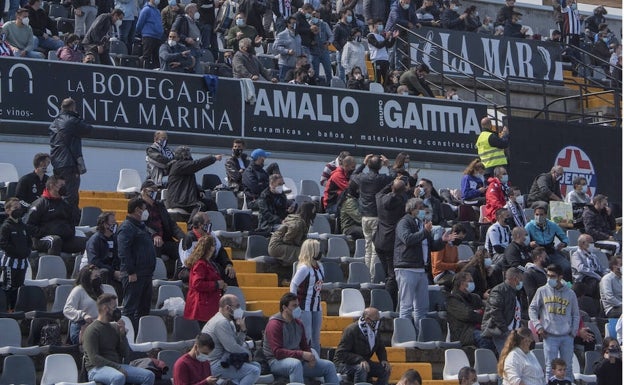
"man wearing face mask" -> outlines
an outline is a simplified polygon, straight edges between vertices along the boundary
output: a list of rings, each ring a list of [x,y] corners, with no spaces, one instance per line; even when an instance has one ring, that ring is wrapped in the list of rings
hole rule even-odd
[[[193,3],[188,3],[184,9],[184,14],[178,15],[173,24],[170,30],[177,32],[180,41],[193,51],[198,50],[202,47],[203,40],[202,37],[202,28],[198,23],[200,16],[197,4]]]
[[[232,156],[226,161],[225,166],[227,182],[230,189],[236,193],[242,191],[242,176],[245,170],[249,165],[250,161],[244,152],[245,148],[245,142],[241,139],[235,139],[232,146]]]
[[[441,15],[441,20],[442,28],[451,30],[464,31],[466,28],[465,21],[469,14],[465,13],[459,14],[461,3],[457,0],[445,0],[443,6],[444,4],[444,9]]]
[[[234,78],[241,78],[250,79],[254,81],[269,81],[273,83],[277,83],[279,79],[272,77],[271,71],[263,66],[255,54],[255,50],[252,44],[251,38],[242,38],[238,43],[239,50],[235,52],[232,61],[232,70]]]
[[[34,171],[21,177],[18,182],[16,187],[15,196],[23,202],[30,204],[40,197],[45,187],[48,177],[47,173],[50,162],[50,155],[45,153],[39,153],[34,156],[33,163]]]
[[[43,53],[35,50],[36,44],[32,29],[29,25],[29,9],[21,8],[17,10],[17,11],[15,20],[5,22],[2,28],[2,33],[4,33],[6,41],[11,45],[15,56],[25,57],[37,59],[44,59]]]
[[[249,203],[253,203],[253,206],[257,206],[257,202],[253,202],[259,198],[261,193],[269,186],[269,175],[264,168],[265,159],[271,156],[271,153],[261,149],[256,149],[251,153],[250,157],[252,161],[245,170],[242,175],[242,186],[247,199]]]
[[[92,235],[87,242],[85,253],[86,257],[86,261],[83,259],[85,265],[89,263],[97,266],[100,270],[100,275],[102,279],[102,283],[109,284],[115,288],[117,293],[122,293],[121,280],[120,261],[117,252],[117,238],[116,236],[117,226],[114,212],[104,212],[97,218],[97,232]]]
[[[578,303],[576,295],[563,280],[563,271],[560,266],[552,264],[547,267],[547,284],[538,289],[529,307],[529,316],[540,338],[544,343],[544,356],[546,364],[545,371],[551,374],[551,361],[559,356],[566,361],[566,377],[573,382],[572,362],[574,351],[574,338],[577,334],[580,320]]]
[[[543,247],[538,247],[531,251],[531,256],[532,262],[527,263],[525,267],[526,272],[525,272],[523,281],[524,290],[527,295],[528,303],[531,303],[538,288],[546,284],[547,281],[546,270],[548,255]]]
[[[154,141],[146,150],[147,175],[147,179],[153,181],[158,186],[163,186],[165,183],[163,178],[168,175],[168,163],[172,161],[174,157],[174,153],[168,146],[168,139],[167,132],[159,130],[154,133]]]
[[[434,239],[432,232],[433,224],[430,219],[426,219],[426,213],[423,200],[419,198],[412,198],[405,204],[405,215],[398,223],[396,227],[396,235],[394,247],[394,266],[399,288],[399,317],[412,319],[417,330],[420,319],[425,317],[429,309],[429,302],[428,291],[431,251],[441,250],[447,242],[452,241],[456,238],[455,234],[445,232],[440,239]]]
[[[193,56],[191,51],[184,45],[180,43],[178,34],[174,31],[170,31],[168,35],[168,40],[161,45],[159,50],[160,66],[161,71],[166,71],[184,73],[203,73],[203,70],[198,60]]]
[[[509,216],[508,210],[504,208],[499,208],[496,212],[496,222],[489,227],[486,234],[485,246],[489,253],[492,255],[495,262],[499,262],[502,258],[506,248],[511,243],[512,237],[512,232],[508,225],[507,227],[506,221]]]
[[[547,203],[551,201],[563,201],[562,197],[560,183],[563,181],[564,171],[562,166],[555,166],[547,173],[542,173],[535,178],[532,184],[528,195],[527,195],[525,204],[529,207],[535,202],[542,201]]]
[[[314,36],[311,30],[310,22],[314,8],[310,3],[306,3],[293,15],[296,19],[296,27],[295,29],[297,34],[301,39],[302,53],[309,57],[312,45],[316,43],[314,40]]]
[[[104,293],[98,297],[97,303],[98,313],[98,318],[89,324],[84,333],[83,339],[84,357],[84,364],[89,381],[93,381],[106,385],[122,385],[126,383],[145,385],[153,385],[155,380],[154,373],[146,369],[136,367],[122,363],[124,358],[129,358],[130,350],[126,336],[126,326],[121,317],[121,313],[117,307],[117,298],[114,294]]]
[[[262,36],[258,35],[256,28],[246,23],[247,17],[244,12],[239,12],[235,17],[234,25],[229,28],[226,39],[226,47],[235,51],[236,52],[239,48],[239,43],[242,39],[247,38],[253,42],[254,47],[259,47],[262,41]]]
[[[517,329],[521,324],[522,319],[527,319],[526,312],[527,309],[526,298],[521,291],[523,287],[523,271],[517,268],[510,268],[505,273],[505,281],[492,288],[486,303],[484,315],[481,328],[483,337],[491,338],[500,356],[508,334],[513,330]]]
[[[152,292],[152,279],[156,255],[153,238],[145,223],[149,217],[149,213],[146,202],[139,196],[128,201],[128,214],[125,220],[121,225],[117,234],[118,248],[121,275],[124,292],[123,304],[124,314],[132,321],[135,332],[138,331],[138,322],[141,316],[148,315],[150,311]]]
[[[476,286],[470,273],[466,272],[458,272],[453,279],[453,289],[447,300],[447,314],[449,325],[450,336],[452,341],[460,341],[463,346],[475,346],[478,348],[495,349],[491,339],[482,336],[481,327],[481,323],[484,312],[484,305],[479,295],[473,293]]]
[[[504,166],[498,166],[493,170],[493,175],[487,179],[487,183],[485,213],[485,217],[491,222],[496,222],[496,214],[497,210],[504,208],[507,202],[507,195],[509,191],[508,182],[508,175]]]
[[[610,272],[601,279],[599,286],[601,303],[604,309],[606,317],[611,318],[620,318],[622,311],[622,275],[621,271],[622,263],[621,256],[615,256],[610,259],[609,264]]]
[[[160,12],[158,6],[161,0],[149,0],[142,9],[139,15],[136,26],[136,34],[142,36],[142,58],[146,63],[150,63],[150,68],[159,68],[159,48],[164,32]]]
[[[331,175],[325,185],[324,194],[322,198],[322,204],[326,211],[330,213],[336,213],[338,207],[337,207],[341,194],[345,191],[348,186],[351,174],[355,169],[356,163],[354,158],[350,156],[346,156],[342,161],[340,165]]]
[[[340,77],[344,82],[346,74],[344,67],[342,67],[341,57],[343,49],[346,44],[351,33],[352,24],[353,18],[351,10],[345,8],[340,11],[340,19],[335,25],[333,31],[333,36],[332,45],[337,49],[336,60],[336,76]]]
[[[190,351],[179,358],[175,363],[173,367],[173,380],[176,384],[187,385],[197,384],[208,385],[217,385],[219,377],[212,375],[210,364],[208,360],[209,355],[215,350],[215,343],[210,335],[201,332],[196,338],[193,346]]]
[[[231,380],[241,385],[253,385],[260,376],[260,366],[255,362],[250,362],[251,354],[245,343],[246,335],[246,328],[243,309],[241,309],[238,298],[231,294],[226,294],[219,299],[219,310],[203,327],[202,332],[210,335],[214,341],[215,347],[207,356],[213,374],[224,379]],[[242,361],[235,365],[232,356]]]
[[[455,273],[459,271],[464,267],[468,260],[459,261],[458,256],[458,246],[462,243],[466,233],[464,226],[460,223],[453,225],[451,232],[455,237],[452,241],[444,245],[442,249],[431,253],[431,262],[433,281],[434,283],[445,287],[450,291]]]
[[[339,372],[348,375],[350,381],[354,383],[371,382],[372,376],[377,378],[376,385],[387,385],[391,370],[385,347],[378,332],[380,316],[379,310],[373,307],[369,307],[364,310],[362,315],[358,321],[353,323],[346,328],[343,333],[334,357],[334,362]],[[380,361],[378,362],[371,360],[374,353]]]
[[[266,232],[270,232],[278,228],[286,216],[296,211],[296,204],[292,201],[288,200],[284,192],[284,182],[283,177],[279,174],[274,174],[269,177],[269,187],[262,192],[258,200],[259,214],[259,220],[258,231]]]
[[[299,303],[297,294],[287,293],[280,298],[280,312],[271,316],[265,329],[265,337],[263,341],[263,352],[269,364],[272,373],[276,376],[282,376],[289,377],[290,382],[304,383],[304,377],[324,377],[324,383],[339,383],[340,381],[336,373],[335,365],[330,361],[319,358],[318,352],[311,351],[305,335],[303,323],[299,320],[302,311]]]
[[[286,29],[278,34],[273,45],[273,51],[280,55],[278,60],[279,72],[279,80],[283,82],[287,71],[294,69],[297,57],[299,57],[302,53],[302,47],[301,36],[296,33],[297,24],[295,16],[290,16],[287,20],[286,25]]]
[[[497,131],[497,126],[492,124],[491,119],[486,116],[480,122],[481,128],[481,132],[476,142],[476,144],[478,155],[485,168],[484,174],[484,178],[486,182],[493,174],[494,169],[499,166],[507,167],[508,163],[504,151],[509,145],[508,138],[509,134],[508,129],[505,125],[500,134]]]
[[[17,198],[8,198],[5,203],[5,213],[9,216],[2,224],[0,228],[0,247],[4,252],[0,261],[0,270],[4,278],[2,284],[7,300],[7,309],[14,309],[18,288],[23,286],[28,265],[28,258],[30,255],[32,247],[32,242],[31,235],[26,225],[22,222],[22,218],[26,211],[22,206]]]
[[[505,271],[511,267],[525,266],[530,259],[530,254],[531,250],[528,246],[528,235],[525,229],[521,227],[516,227],[511,233],[512,240],[505,249],[501,260],[494,260],[500,267],[501,271]]]
[[[572,281],[571,266],[569,259],[560,251],[565,248],[569,243],[566,233],[555,223],[547,218],[547,206],[545,202],[536,202],[532,206],[534,210],[534,219],[529,222],[525,227],[530,240],[530,247],[534,248],[541,246],[545,248],[549,257],[549,263],[557,264],[562,268],[565,280]],[[555,237],[559,239],[560,243],[555,246],[554,243]]]
[[[99,57],[99,63],[104,64],[113,65],[109,56],[109,50],[110,46],[109,42],[109,38],[113,35],[114,31],[118,31],[122,24],[124,16],[124,12],[120,9],[114,9],[111,13],[107,13],[99,15],[88,30],[82,42],[85,46],[85,51],[89,51],[92,52]]]

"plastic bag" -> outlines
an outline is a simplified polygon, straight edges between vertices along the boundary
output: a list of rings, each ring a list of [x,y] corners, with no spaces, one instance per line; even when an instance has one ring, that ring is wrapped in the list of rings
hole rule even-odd
[[[173,297],[165,300],[162,308],[167,309],[170,316],[173,317],[177,315],[183,315],[185,306],[185,300],[179,297]]]

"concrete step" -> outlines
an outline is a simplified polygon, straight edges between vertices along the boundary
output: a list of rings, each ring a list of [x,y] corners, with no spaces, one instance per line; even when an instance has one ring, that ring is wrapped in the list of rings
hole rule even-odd
[[[423,379],[422,385],[457,385],[458,381],[456,380],[425,380]]]
[[[256,273],[257,269],[256,262],[254,261],[238,260],[232,260],[234,268],[237,274],[244,273]],[[225,251],[228,251],[228,255],[231,259],[234,252],[231,247],[227,247]]]
[[[339,343],[342,336],[343,331],[324,331],[322,330],[320,334],[320,342],[322,347],[328,347],[326,348],[332,347],[334,348],[338,346]]]
[[[426,362],[390,362],[391,368],[391,374],[389,382],[394,383],[398,382],[405,371],[409,369],[413,369],[419,372],[423,380],[432,380],[432,367],[430,363]],[[455,380],[454,384],[457,384],[457,380]]]
[[[389,362],[407,362],[406,348],[392,347],[386,347],[386,350]]]
[[[87,198],[100,198],[104,199],[109,198],[126,198],[124,193],[121,193],[113,191],[100,191],[84,190],[80,190],[79,193],[80,199]]]
[[[323,317],[321,328],[322,331],[338,331],[342,332],[348,326],[353,323],[353,319],[348,318],[344,317],[332,316]]]
[[[274,300],[270,300],[246,301],[247,311],[263,310],[263,315],[268,317],[276,314],[279,310],[279,298]],[[322,301],[321,304],[323,315],[326,316],[327,306],[326,302]]]
[[[277,274],[271,273],[241,273],[237,275],[238,283],[240,287],[278,287],[278,281]],[[279,298],[275,299],[279,302]]]
[[[240,285],[245,297],[245,301],[253,301],[278,300],[285,294],[289,292],[289,288],[285,287],[249,287]]]
[[[128,199],[122,198],[108,198],[92,197],[82,198],[81,196],[79,204],[80,207],[92,206],[101,208],[104,211],[109,211],[122,210],[127,213]]]

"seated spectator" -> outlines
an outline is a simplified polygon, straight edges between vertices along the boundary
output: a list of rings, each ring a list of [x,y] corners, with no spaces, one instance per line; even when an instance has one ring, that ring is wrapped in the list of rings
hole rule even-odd
[[[471,367],[467,366],[465,366],[459,370],[458,375],[459,385],[471,385],[477,383],[477,374],[475,369]]]
[[[244,39],[249,39],[248,53],[255,52],[254,47],[260,46],[263,37],[259,35],[255,27],[247,24],[247,16],[244,12],[240,12],[235,15],[234,25],[231,26],[228,31],[225,40],[226,44],[226,48],[236,51],[240,50],[241,47],[240,42]],[[254,46],[253,48],[251,45],[252,41]]]
[[[576,295],[579,308],[579,310],[587,314],[587,316],[591,318],[600,316],[600,304],[599,299],[592,297],[588,286],[582,282],[578,281],[572,285],[572,289]]]
[[[46,183],[46,186],[41,197],[32,203],[29,212],[27,223],[33,237],[33,247],[38,251],[53,255],[61,255],[61,252],[70,253],[84,252],[87,239],[83,237],[76,236],[73,221],[73,209],[62,197],[65,193],[65,181],[57,176],[51,176]],[[37,266],[36,261],[31,261],[31,266]]]
[[[212,260],[215,266],[219,271],[222,278],[228,286],[238,286],[235,270],[226,250],[223,246],[220,240],[212,230],[212,225],[209,217],[206,212],[198,212],[195,216],[191,218],[191,228],[180,242],[179,247],[179,251],[181,267],[177,269],[176,275],[176,279],[181,279],[184,283],[188,283],[190,271],[185,265],[186,261],[193,251],[199,239],[206,235],[211,235],[215,240],[215,252]]]
[[[487,189],[484,185],[483,176],[485,169],[485,167],[479,158],[475,158],[464,171],[464,176],[462,177],[461,186],[462,199],[466,202],[475,202],[474,204],[479,206],[485,204],[485,193]]]
[[[610,271],[601,267],[597,256],[590,250],[590,246],[593,244],[593,240],[591,236],[587,234],[581,234],[578,239],[578,249],[570,256],[573,277],[575,282],[583,282],[587,287],[587,294],[594,298],[599,299],[599,283],[602,277]]]
[[[395,71],[391,71],[388,76],[389,80],[385,86],[384,89],[385,89],[385,93],[394,94],[398,93],[399,81],[399,80],[401,76],[401,72],[396,70]]]
[[[496,213],[498,209],[505,207],[507,194],[509,193],[508,180],[508,175],[504,166],[496,166],[493,171],[493,176],[487,179],[488,186],[485,197],[486,201],[485,208],[485,216],[490,222],[494,222],[496,219]]]
[[[80,37],[75,34],[69,34],[65,40],[65,44],[56,51],[56,54],[59,60],[63,61],[74,62],[78,63],[82,62],[84,58],[84,54],[80,47]]]
[[[491,339],[481,336],[481,323],[484,312],[484,305],[481,299],[478,295],[473,293],[475,286],[472,276],[467,272],[460,272],[452,278],[452,290],[447,299],[447,314],[449,325],[450,336],[452,341],[460,341],[462,346],[475,346],[478,348],[495,349]]]
[[[89,324],[99,317],[96,302],[99,296],[103,294],[102,281],[99,269],[94,264],[89,264],[79,270],[76,285],[71,291],[66,300],[63,310],[63,314],[69,321],[69,335],[68,337],[72,344],[82,344],[81,335]]]
[[[226,291],[227,284],[222,280],[218,270],[213,262],[215,253],[215,239],[210,235],[204,235],[199,239],[197,244],[193,251],[185,263],[186,267],[190,270],[189,279],[189,289],[186,298],[186,302],[184,312],[184,318],[199,321],[204,324],[218,311],[219,303],[222,293]]]
[[[460,9],[461,3],[457,0],[444,0],[444,9],[441,15],[441,20],[442,28],[452,30],[462,31],[466,30],[466,24],[465,22],[468,17],[468,13],[462,13],[461,16],[458,12]]]
[[[525,271],[523,283],[524,290],[527,296],[528,303],[531,303],[538,287],[544,286],[547,282],[546,266],[547,266],[548,255],[543,247],[537,247],[531,251],[531,256],[532,262],[527,263],[525,267]]]
[[[45,188],[46,183],[48,179],[47,173],[50,162],[50,155],[46,153],[37,153],[34,157],[33,161],[34,171],[21,177],[17,184],[15,194],[18,199],[22,202],[29,205],[31,204],[41,196]]]
[[[517,227],[511,232],[512,240],[505,249],[502,259],[499,264],[501,268],[500,270],[503,272],[512,267],[524,267],[531,259],[531,250],[526,245],[528,235],[526,230],[521,227]]]
[[[530,239],[530,247],[535,248],[539,246],[544,247],[549,257],[549,263],[555,264],[561,267],[564,274],[564,278],[568,281],[572,281],[571,266],[569,260],[560,251],[567,246],[569,242],[567,236],[558,225],[547,218],[547,207],[543,202],[534,204],[534,219],[529,222],[525,227]],[[561,242],[554,247],[554,240],[556,236]]]
[[[260,195],[258,200],[259,216],[259,221],[258,230],[267,233],[275,230],[279,227],[288,214],[294,213],[296,209],[296,204],[292,201],[288,200],[284,191],[284,181],[282,176],[278,174],[274,174],[269,177],[269,185]]]
[[[551,201],[562,201],[560,183],[563,179],[564,172],[562,166],[555,166],[547,173],[543,173],[537,176],[532,183],[529,193],[525,198],[525,203],[529,208],[534,202],[541,201],[547,203]]]
[[[512,237],[512,232],[506,222],[509,215],[508,210],[501,208],[496,211],[496,222],[489,227],[486,233],[485,247],[493,258],[495,264],[500,262],[504,259],[503,255],[507,246],[511,243]],[[526,232],[522,232],[526,235]]]
[[[161,11],[161,17],[163,30],[165,35],[167,36],[171,30],[174,23],[178,16],[184,16],[184,9],[182,4],[178,4],[177,0],[168,0],[168,4]]]
[[[419,372],[413,369],[408,369],[402,376],[397,385],[422,385],[422,380],[420,375]]]
[[[326,183],[323,197],[321,202],[326,212],[336,214],[338,209],[338,204],[340,196],[348,186],[350,177],[355,168],[355,158],[348,156],[342,160],[340,165],[331,175]]]
[[[509,210],[510,216],[508,219],[507,223],[513,230],[516,226],[523,227],[526,225],[526,219],[524,213],[524,206],[519,202],[517,198],[522,196],[522,195],[518,187],[511,186],[508,190],[508,200],[505,206],[506,209]]]
[[[168,277],[173,277],[175,261],[179,258],[178,251],[178,241],[184,237],[184,233],[168,213],[164,203],[157,199],[158,193],[158,188],[154,182],[147,180],[141,186],[141,197],[146,203],[149,216],[145,223],[147,230],[152,235],[153,243],[157,257],[161,258],[167,266]],[[171,194],[171,188],[168,193]]]
[[[180,40],[178,33],[174,31],[170,31],[168,35],[168,40],[162,44],[159,49],[160,69],[162,71],[185,73],[204,73],[200,66],[196,66],[200,61],[194,57],[190,49],[178,41]]]
[[[325,184],[330,177],[333,172],[341,165],[343,159],[351,155],[348,151],[341,151],[337,158],[326,164],[323,170],[320,181],[320,186],[325,186]]]
[[[124,12],[119,9],[115,9],[110,13],[100,14],[95,20],[87,32],[82,42],[85,47],[85,51],[93,53],[96,57],[99,64],[113,65],[112,64],[109,54],[110,45],[109,40],[111,35],[111,31],[114,27],[119,28],[123,22]]]
[[[28,10],[29,25],[38,41],[38,46],[46,50],[56,51],[64,45],[63,41],[59,38],[56,20],[51,19],[45,10],[41,8],[42,2],[41,0],[28,0],[28,4],[24,7]],[[49,35],[46,31],[50,31]]]
[[[425,78],[430,72],[429,67],[425,64],[420,64],[407,70],[400,76],[399,84],[406,86],[408,90],[408,94],[416,96],[421,95],[425,97],[435,97]]]
[[[278,82],[278,79],[272,76],[271,71],[265,68],[255,55],[255,51],[249,38],[242,38],[238,44],[239,48],[232,58],[233,78],[242,78],[249,79],[256,81],[262,77],[265,81],[270,81],[274,83]]]
[[[235,139],[232,146],[232,156],[226,161],[225,165],[227,185],[233,192],[237,193],[242,191],[242,177],[245,170],[250,164],[247,154],[244,153],[245,147],[245,142],[241,139]]]
[[[484,247],[480,245],[475,254],[464,267],[461,271],[470,273],[475,283],[475,290],[472,292],[487,300],[489,294],[489,289],[501,281],[494,281],[492,274],[494,269],[492,259]]]
[[[451,232],[451,242],[444,245],[442,250],[431,252],[431,265],[433,280],[434,283],[444,287],[449,291],[451,291],[453,280],[455,273],[461,270],[468,262],[468,260],[459,261],[458,256],[458,246],[462,243],[466,233],[464,226],[460,223],[453,225]]]
[[[368,75],[366,69],[365,53],[366,49],[362,43],[361,29],[355,28],[351,30],[350,36],[342,51],[341,58],[341,63],[346,73],[350,73],[354,74],[355,67],[359,67],[363,78],[368,79]]]
[[[586,192],[588,190],[587,186],[587,182],[586,178],[582,177],[576,177],[573,181],[573,188],[565,197],[565,202],[575,204],[590,204],[590,199]]]
[[[1,34],[0,32],[0,56],[14,56],[13,49],[6,39],[6,35],[3,31]]]
[[[253,151],[250,156],[252,161],[245,170],[242,175],[242,186],[248,203],[251,203],[251,207],[257,207],[257,202],[254,202],[259,198],[261,193],[269,186],[269,176],[268,172],[264,170],[265,159],[271,156],[271,153],[259,148]]]
[[[10,45],[13,51],[14,56],[25,57],[37,59],[43,59],[44,57],[43,53],[34,50],[37,48],[33,31],[29,25],[29,9],[21,8],[17,10],[15,19],[4,23],[2,30],[6,40]]]
[[[199,211],[216,211],[217,207],[215,203],[210,197],[204,196],[203,192],[199,190],[196,180],[195,174],[199,171],[222,159],[222,155],[209,155],[196,160],[193,160],[190,148],[186,146],[180,146],[174,152],[174,160],[168,165],[169,169],[169,174],[167,186],[167,197],[165,202],[166,208],[182,208],[193,215]]]
[[[285,293],[280,300],[280,312],[271,316],[265,329],[265,337],[263,341],[263,352],[269,364],[272,373],[276,376],[288,376],[290,382],[303,383],[305,377],[324,377],[324,383],[340,383],[335,366],[331,361],[320,359],[318,353],[311,350],[308,344],[303,325],[300,320],[301,312],[297,295],[292,293]]]
[[[423,6],[416,11],[416,15],[418,19],[418,23],[422,26],[431,27],[441,27],[440,16],[440,12],[439,8],[434,4],[434,0],[423,0]]]
[[[2,288],[6,297],[6,305],[9,310],[14,309],[19,287],[23,286],[28,266],[28,258],[31,254],[32,242],[31,235],[28,229],[21,219],[26,212],[17,198],[12,197],[6,200],[4,206],[7,217],[0,227],[0,249],[4,252],[0,260],[0,273],[3,277]]]
[[[599,285],[601,305],[602,305],[606,318],[620,318],[622,311],[622,291],[621,256],[615,256],[610,259],[609,264],[610,272],[604,276],[602,278]]]
[[[298,57],[302,55],[301,37],[295,32],[296,24],[296,19],[294,16],[290,16],[287,20],[285,30],[277,34],[275,41],[273,44],[273,49],[279,56],[278,60],[279,72],[279,80],[283,82],[285,78],[286,72],[295,68],[295,64]]]
[[[362,214],[361,214],[358,202],[359,198],[359,189],[357,185],[354,181],[350,181],[349,185],[342,195],[339,205],[340,209],[340,225],[343,234],[348,235],[354,240],[364,238],[362,226]]]
[[[372,377],[377,377],[376,385],[387,385],[391,371],[391,367],[388,361],[387,353],[379,332],[380,314],[379,310],[373,307],[365,308],[362,315],[358,320],[347,327],[343,333],[334,357],[334,362],[339,373],[348,375],[349,380],[355,383],[360,383],[368,381],[372,381]],[[372,357],[374,353],[377,357],[378,361],[373,361]]]
[[[562,39],[561,32],[558,30],[553,30],[550,37],[546,40],[551,42],[560,44],[564,41]]]
[[[606,337],[603,342],[602,356],[600,360],[594,364],[594,370],[597,380],[597,385],[617,384],[622,383],[622,358],[621,349],[617,340],[611,337]]]
[[[291,266],[297,259],[300,253],[301,246],[307,237],[309,229],[316,215],[316,207],[314,203],[310,202],[304,202],[299,207],[295,214],[289,214],[278,229],[272,233],[268,247],[269,255],[280,260],[281,264],[285,266]]]
[[[208,385],[217,385],[219,380],[219,376],[213,376],[211,370],[211,366],[208,358],[215,349],[215,344],[211,336],[205,333],[200,333],[196,338],[193,346],[189,352],[177,359],[173,367],[173,383],[181,385],[203,384]]]
[[[168,165],[174,158],[174,152],[167,146],[168,142],[168,136],[166,131],[159,130],[154,133],[154,141],[146,150],[147,176],[147,180],[150,180],[160,187],[164,185],[164,177],[168,175]]]
[[[500,8],[497,14],[496,20],[494,26],[504,26],[508,20],[511,22],[513,13],[514,13],[515,0],[506,0],[504,6]]]
[[[120,260],[117,253],[117,236],[116,238],[117,225],[114,212],[102,212],[97,219],[96,232],[87,241],[85,253],[86,261],[84,257],[82,261],[85,265],[90,264],[96,266],[99,270],[100,276],[103,283],[113,286],[118,294],[122,294],[121,276],[120,267]]]
[[[368,80],[363,75],[360,67],[356,66],[349,71],[347,75],[347,88],[357,90],[368,90],[369,84]]]
[[[507,20],[504,25],[504,31],[503,35],[507,37],[520,38],[524,38],[527,36],[528,28],[522,25],[522,21],[521,18],[522,14],[518,12],[512,12],[512,20]]]
[[[244,313],[237,297],[231,294],[225,294],[219,301],[219,310],[203,327],[202,332],[207,334],[213,339],[215,346],[206,359],[210,362],[211,370],[218,377],[236,382],[243,385],[254,385],[260,376],[260,366],[255,362],[250,362],[251,353],[245,343],[246,335],[246,327]]]
[[[607,197],[598,193],[593,199],[593,204],[586,206],[582,216],[585,232],[590,235],[599,247],[611,250],[614,254],[618,254],[620,249],[620,244],[615,238],[615,220],[611,212]]]
[[[96,59],[95,55],[91,52],[86,52],[82,61],[83,64],[96,64]]]
[[[445,219],[441,207],[442,203],[439,195],[433,186],[432,181],[422,177],[414,189],[414,197],[421,198],[423,201],[425,206],[429,208],[431,213],[431,220],[434,225],[441,225]]]
[[[303,68],[298,68],[294,70],[294,75],[293,73],[294,78],[287,83],[291,84],[304,85],[308,85],[307,81],[309,78],[307,70]]]
[[[491,17],[487,16],[485,16],[481,25],[476,31],[476,32],[481,34],[492,35],[494,31],[493,21]]]
[[[315,76],[315,72],[310,64],[307,56],[302,55],[297,58],[295,63],[295,67],[287,71],[284,77],[284,82],[290,83],[291,81],[295,79],[295,71],[301,69],[304,74],[302,79],[297,84],[301,84],[305,83],[309,85],[316,85]]]

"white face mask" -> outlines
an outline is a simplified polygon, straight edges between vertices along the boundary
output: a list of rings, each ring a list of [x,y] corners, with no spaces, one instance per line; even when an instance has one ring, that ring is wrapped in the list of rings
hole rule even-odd
[[[234,309],[233,314],[233,318],[236,320],[242,319],[244,315],[244,310],[239,307],[240,308]]]
[[[202,353],[198,353],[196,357],[197,360],[201,362],[205,362],[208,361],[209,357],[207,354]]]
[[[122,25],[122,21],[123,20],[119,19],[115,22],[115,26],[118,28]]]
[[[172,47],[176,46],[177,42],[177,41],[170,39],[168,40],[168,44],[171,48]]]
[[[29,26],[29,17],[25,17],[21,19],[23,20],[22,21],[23,25],[28,26]]]
[[[148,210],[144,210],[141,215],[141,221],[144,222],[148,220],[149,216],[149,212]]]
[[[283,193],[283,185],[280,185],[275,188],[275,192],[279,194]]]
[[[195,20],[199,20],[200,18],[200,14],[199,12],[195,12],[193,17],[194,17]]]

